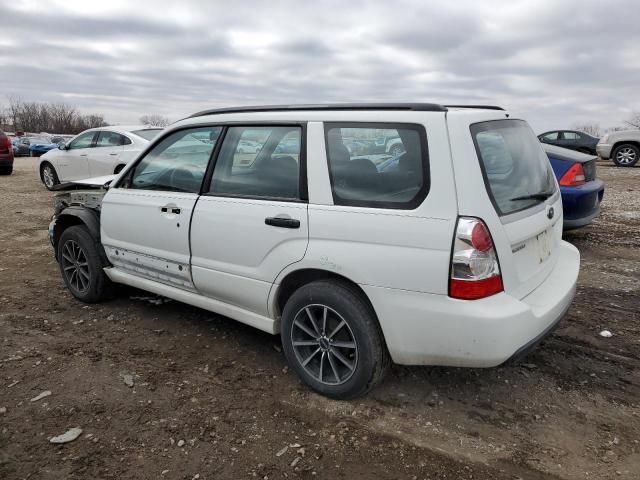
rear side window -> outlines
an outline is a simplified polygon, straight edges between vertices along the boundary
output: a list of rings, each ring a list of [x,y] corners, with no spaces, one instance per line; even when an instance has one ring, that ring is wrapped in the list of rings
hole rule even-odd
[[[359,123],[341,124],[337,123],[325,123],[326,146],[334,204],[341,205],[380,208],[409,209],[415,208],[425,199],[429,186],[429,175],[426,134],[422,126],[407,124]]]
[[[96,147],[111,147],[125,145],[131,143],[129,139],[117,133],[108,131],[100,131],[96,144]]]
[[[499,120],[479,123],[471,126],[471,131],[484,176],[486,187],[498,214],[505,215],[529,208],[543,201],[556,191],[554,176],[549,161],[538,140],[526,122],[519,120]]]
[[[214,168],[210,191],[213,195],[292,200],[300,200],[300,180],[301,174],[300,161],[302,130],[300,126],[235,126],[228,129]]]

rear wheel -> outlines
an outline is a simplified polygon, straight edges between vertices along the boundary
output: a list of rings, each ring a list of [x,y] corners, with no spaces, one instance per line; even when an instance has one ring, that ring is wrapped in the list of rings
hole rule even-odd
[[[60,183],[56,172],[54,167],[49,163],[44,163],[41,168],[41,179],[43,183],[48,190],[52,190],[54,187]]]
[[[640,149],[636,145],[630,144],[623,144],[615,148],[612,157],[613,162],[618,166],[625,167],[631,167],[635,165],[640,158]]]
[[[104,272],[102,263],[97,246],[93,238],[84,226],[72,226],[63,231],[57,246],[58,259],[61,272],[66,285],[75,298],[86,303],[95,303],[106,299],[111,295],[112,284]]]
[[[389,364],[388,355],[375,314],[361,294],[347,283],[338,281],[316,281],[299,288],[287,302],[282,315],[281,335],[284,353],[290,365],[307,385],[321,394],[338,399],[347,399],[362,396],[382,380]]]
[[[10,166],[6,167],[0,167],[0,175],[11,175],[13,171],[13,166]]]

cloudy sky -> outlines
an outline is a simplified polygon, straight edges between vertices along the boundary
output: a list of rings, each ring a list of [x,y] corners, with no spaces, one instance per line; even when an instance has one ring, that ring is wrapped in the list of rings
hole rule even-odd
[[[618,125],[634,110],[640,110],[640,4],[637,0],[581,1],[566,0],[452,1],[366,1],[243,0],[227,1],[187,0],[165,2],[143,0],[61,1],[2,0],[0,10],[0,105],[6,104],[6,95],[17,95],[24,100],[62,101],[76,105],[85,113],[101,113],[112,123],[133,123],[143,114],[160,113],[174,120],[204,108],[249,104],[375,101],[431,101],[441,103],[496,103],[529,120],[536,131],[570,126],[581,121],[596,121],[603,127]]]

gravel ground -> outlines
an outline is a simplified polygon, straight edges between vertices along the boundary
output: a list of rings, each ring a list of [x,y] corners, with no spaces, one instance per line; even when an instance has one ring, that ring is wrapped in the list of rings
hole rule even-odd
[[[577,299],[561,327],[520,365],[481,370],[395,366],[384,383],[367,397],[353,402],[335,402],[309,392],[286,367],[278,339],[208,312],[125,288],[112,302],[89,306],[76,302],[65,290],[47,238],[46,228],[52,211],[52,195],[39,184],[32,159],[17,159],[15,174],[0,180],[0,479],[79,479],[94,478],[141,479],[283,478],[482,479],[640,479],[640,214],[640,168],[623,169],[601,162],[598,175],[607,183],[602,214],[593,225],[565,235],[583,254]],[[52,444],[49,440],[75,427],[83,431],[71,444]],[[611,339],[598,335],[603,328],[612,331]]]

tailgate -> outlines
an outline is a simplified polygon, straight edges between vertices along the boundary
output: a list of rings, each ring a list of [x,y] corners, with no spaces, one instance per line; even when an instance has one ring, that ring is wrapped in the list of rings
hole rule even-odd
[[[551,272],[557,260],[558,250],[562,236],[562,204],[560,195],[556,193],[553,197],[539,206],[528,210],[526,216],[502,223],[508,244],[498,249],[498,257],[505,266],[503,270],[503,278],[505,290],[516,298],[522,298],[538,287]],[[505,268],[508,263],[511,268]]]
[[[517,298],[524,297],[542,283],[549,274],[557,260],[557,253],[562,234],[562,204],[558,186],[547,156],[527,123],[521,120],[508,119],[482,122],[471,125],[471,132],[481,168],[486,189],[498,217],[489,223],[498,254],[505,291]]]

